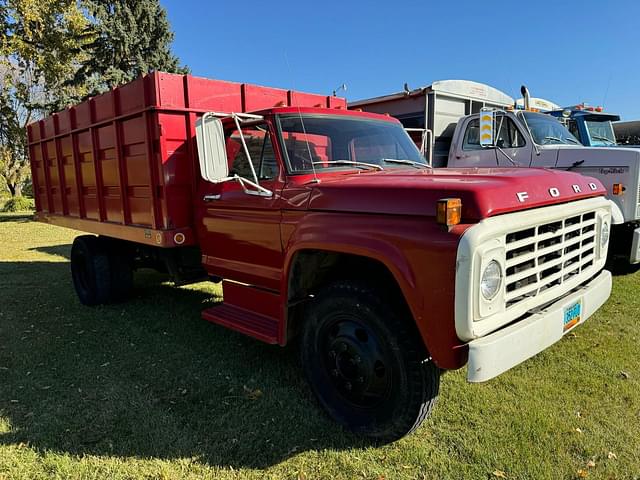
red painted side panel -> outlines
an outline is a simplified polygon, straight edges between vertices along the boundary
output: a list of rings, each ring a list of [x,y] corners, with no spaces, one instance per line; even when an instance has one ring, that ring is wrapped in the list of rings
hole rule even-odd
[[[70,110],[65,110],[56,114],[58,119],[58,133],[66,133],[70,132],[72,128]]]
[[[99,219],[98,203],[96,181],[95,167],[92,146],[91,132],[87,130],[76,134],[72,140],[77,142],[78,157],[76,161],[79,162],[81,178],[82,179],[81,196],[85,205],[86,210],[85,215],[86,218],[95,220]]]
[[[118,88],[118,114],[124,114],[141,111],[145,106],[145,101],[144,78],[142,77],[133,81]]]
[[[29,152],[31,164],[33,187],[36,204],[36,209],[39,211],[50,211],[48,202],[44,168],[45,168],[42,154],[41,143],[36,143],[29,146]],[[39,138],[39,128],[33,128],[33,138]]]
[[[121,121],[122,139],[122,156],[127,179],[126,191],[130,210],[131,223],[135,225],[150,226],[152,222],[153,207],[151,175],[146,150],[146,132],[144,118],[141,114]]]
[[[242,103],[241,84],[229,82],[215,81],[215,88],[211,88],[213,80],[202,78],[189,76],[187,79],[187,89],[189,93],[189,104],[190,108],[223,112],[228,111],[237,112],[242,111]]]
[[[64,193],[67,201],[68,215],[73,216],[80,217],[80,206],[76,175],[76,169],[74,164],[72,140],[71,136],[64,136],[59,139],[59,148],[65,182],[65,188]]]
[[[56,156],[55,141],[48,141],[44,143],[45,162],[48,173],[51,199],[52,197],[51,211],[61,214],[63,213],[62,194],[62,190],[61,179],[59,174],[58,163]]]
[[[193,211],[198,168],[195,140],[195,122],[198,116],[207,111],[237,112],[258,110],[278,106],[297,106],[347,108],[344,99],[251,85],[159,72],[154,72],[28,126],[29,152],[31,160],[37,212],[47,214],[47,221],[54,222],[57,216],[97,221],[115,225],[166,231],[181,231],[194,228]],[[91,222],[82,221],[77,228],[104,233],[104,227],[91,227]],[[122,235],[122,229],[113,229],[113,235]],[[194,235],[188,234],[191,243],[195,242]]]

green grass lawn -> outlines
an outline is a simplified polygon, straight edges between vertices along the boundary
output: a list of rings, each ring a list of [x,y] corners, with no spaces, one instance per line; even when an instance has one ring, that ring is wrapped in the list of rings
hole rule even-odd
[[[512,479],[565,478],[640,479],[640,272],[615,277],[613,296],[595,317],[546,352],[486,384],[467,385],[464,370],[444,374],[439,402],[432,415],[417,432],[394,444],[377,447],[342,431],[320,411],[303,379],[295,348],[271,347],[201,320],[200,313],[220,292],[206,284],[173,289],[160,275],[142,272],[136,277],[136,296],[126,304],[95,308],[80,306],[71,284],[68,259],[70,245],[77,232],[35,223],[26,216],[0,215],[0,479],[74,478],[153,479],[194,478],[357,478]]]

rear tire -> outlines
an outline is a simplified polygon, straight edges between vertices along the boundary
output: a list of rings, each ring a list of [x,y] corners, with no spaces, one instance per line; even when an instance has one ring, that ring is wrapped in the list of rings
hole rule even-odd
[[[87,235],[76,237],[73,243],[71,251],[71,270],[74,287],[80,301],[84,305],[92,306],[107,303],[110,297],[111,276],[108,256],[103,244],[98,237]]]
[[[441,372],[431,360],[424,361],[428,356],[415,326],[408,318],[404,308],[394,308],[372,289],[357,283],[344,281],[335,283],[321,291],[309,306],[303,326],[301,346],[301,360],[311,387],[323,407],[333,419],[350,430],[381,442],[394,441],[413,431],[427,418],[437,399]]]
[[[82,304],[91,306],[121,301],[128,297],[133,287],[133,270],[131,256],[128,251],[126,243],[111,239],[86,235],[75,238],[71,252],[71,270],[74,287]]]
[[[106,245],[106,250],[108,257],[110,273],[110,302],[116,302],[123,301],[129,298],[133,289],[133,255],[130,247],[127,242],[108,238],[100,238]]]

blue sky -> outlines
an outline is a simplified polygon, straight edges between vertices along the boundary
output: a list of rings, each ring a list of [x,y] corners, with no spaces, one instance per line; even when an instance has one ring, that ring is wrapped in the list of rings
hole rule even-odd
[[[604,106],[627,120],[640,119],[640,1],[631,0],[479,1],[332,1],[228,1],[160,0],[167,11],[175,33],[174,51],[195,75],[328,94],[341,83],[348,84],[347,99],[353,100],[400,91],[405,81],[413,88],[446,79],[467,79],[489,84],[515,97],[522,82],[528,86],[532,94],[565,105],[583,102]]]

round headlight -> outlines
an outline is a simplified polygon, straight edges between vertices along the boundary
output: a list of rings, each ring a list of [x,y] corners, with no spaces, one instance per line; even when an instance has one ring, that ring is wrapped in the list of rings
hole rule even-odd
[[[608,242],[609,238],[610,231],[609,230],[609,225],[606,221],[602,223],[601,234],[601,238],[600,238],[602,246],[606,246]]]
[[[496,260],[491,260],[483,271],[480,285],[480,289],[483,297],[487,300],[494,298],[498,291],[502,281],[502,273],[500,265]]]

